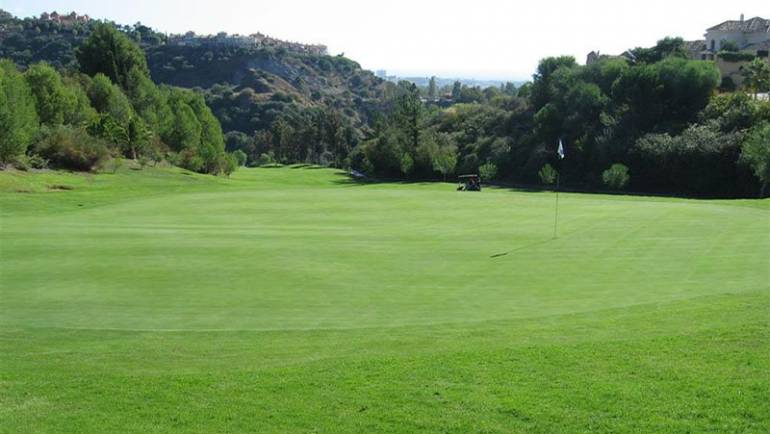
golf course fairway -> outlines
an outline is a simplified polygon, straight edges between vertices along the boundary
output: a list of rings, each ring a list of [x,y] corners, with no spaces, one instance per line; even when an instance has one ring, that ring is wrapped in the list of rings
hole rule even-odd
[[[558,235],[554,238],[555,194],[490,187],[479,193],[457,192],[450,183],[356,183],[337,170],[297,166],[239,170],[230,178],[193,174],[179,169],[151,168],[96,174],[0,172],[0,432],[144,433],[167,432],[437,432],[470,433],[770,432],[770,200],[702,200],[560,193]]]

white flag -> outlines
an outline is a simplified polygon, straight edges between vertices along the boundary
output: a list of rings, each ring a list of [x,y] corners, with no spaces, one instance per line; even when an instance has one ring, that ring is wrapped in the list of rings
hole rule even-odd
[[[562,142],[562,140],[560,139],[558,148],[557,153],[560,159],[563,159],[565,156],[564,148]]]

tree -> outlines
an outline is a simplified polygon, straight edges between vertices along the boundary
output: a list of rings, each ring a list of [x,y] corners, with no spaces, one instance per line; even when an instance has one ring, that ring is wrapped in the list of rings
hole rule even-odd
[[[429,100],[434,101],[437,97],[437,92],[436,77],[432,76],[430,79],[428,87],[428,96]]]
[[[453,85],[451,95],[452,95],[452,99],[456,101],[460,98],[462,90],[462,83],[459,81],[455,81]]]
[[[658,42],[653,48],[636,48],[629,51],[633,56],[633,62],[638,63],[651,64],[656,63],[668,57],[676,57],[686,59],[688,55],[683,38],[679,37],[666,37]]]
[[[719,83],[720,73],[712,63],[701,61],[693,61],[675,57],[669,57],[657,63],[635,66],[622,75],[612,86],[612,100],[617,106],[626,105],[627,109],[624,115],[627,126],[633,130],[650,131],[656,129],[665,131],[682,129],[695,120],[699,111],[705,108]]]
[[[130,121],[134,114],[133,108],[129,100],[119,87],[112,82],[106,75],[99,73],[92,80],[88,93],[93,107],[101,114],[110,116],[120,125],[127,129],[129,121]]]
[[[39,126],[38,116],[35,110],[34,97],[22,75],[11,61],[3,60],[0,64],[0,163],[7,163],[13,161],[16,157],[25,153],[32,139],[38,130]]]
[[[406,139],[406,143],[407,151],[412,152],[419,146],[420,128],[420,122],[422,117],[423,111],[422,103],[419,96],[419,91],[414,83],[404,84],[405,89],[403,93],[397,100],[393,118],[395,123]]]
[[[135,116],[129,122],[127,132],[126,149],[124,150],[132,159],[137,159],[146,152],[151,140],[153,136],[152,132],[141,117]]]
[[[147,76],[141,72],[137,67],[129,71],[126,94],[130,100],[136,112],[145,122],[153,133],[160,136],[165,129],[170,128],[169,121],[173,117],[168,104],[167,99],[158,86]]]
[[[517,90],[515,84],[511,82],[505,82],[503,86],[502,84],[502,89],[503,93],[509,96],[516,96],[517,92]]]
[[[111,81],[120,85],[124,90],[129,88],[129,73],[136,68],[141,74],[149,76],[149,71],[144,53],[135,42],[131,41],[126,35],[120,32],[112,25],[105,23],[98,23],[94,27],[90,36],[76,52],[76,56],[79,62],[81,71],[90,76],[101,73],[109,77]]]
[[[64,123],[66,118],[71,118],[70,113],[75,110],[77,103],[76,96],[70,93],[63,83],[60,74],[50,66],[44,63],[38,63],[30,67],[24,75],[26,80],[35,99],[35,104],[38,116],[41,123],[47,125],[60,125]]]
[[[758,92],[767,91],[770,87],[770,65],[764,59],[757,58],[744,67],[742,74],[744,78],[745,87],[753,93],[756,99]]]
[[[530,99],[536,111],[540,109],[550,102],[553,97],[554,91],[552,87],[551,78],[555,72],[561,69],[567,69],[574,68],[577,64],[574,57],[570,56],[563,56],[559,57],[551,57],[541,60],[538,66],[530,91]]]
[[[411,173],[414,167],[414,160],[410,154],[405,152],[401,157],[400,162],[400,169],[403,174],[407,176]]]
[[[628,169],[629,168],[622,164],[613,164],[610,168],[604,171],[602,175],[603,182],[609,187],[613,189],[621,189],[626,186],[630,178]]]
[[[455,147],[450,145],[440,147],[433,157],[432,163],[433,169],[442,174],[445,183],[448,175],[453,173],[457,164],[457,152]]]
[[[770,123],[764,123],[754,128],[745,140],[742,145],[740,161],[749,166],[761,183],[760,197],[764,196],[767,186],[770,182]]]
[[[205,162],[205,171],[209,173],[217,173],[217,166],[221,166],[221,158],[225,153],[224,136],[219,122],[206,104],[201,93],[186,92],[188,105],[192,108],[201,127],[200,139],[198,152]],[[231,162],[227,161],[227,167]]]
[[[200,140],[202,127],[193,110],[187,103],[181,90],[173,89],[168,89],[168,99],[170,108],[173,115],[171,124],[171,128],[164,132],[162,139],[170,146],[172,150],[178,152],[188,149],[197,149],[200,143]]]

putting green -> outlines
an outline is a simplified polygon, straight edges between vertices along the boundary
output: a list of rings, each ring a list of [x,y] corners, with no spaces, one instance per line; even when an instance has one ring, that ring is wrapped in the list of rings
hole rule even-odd
[[[622,404],[611,404],[621,387],[643,387],[646,383],[612,376],[628,367],[612,361],[617,351],[644,354],[662,351],[659,364],[685,369],[686,361],[665,352],[674,347],[699,348],[716,327],[754,364],[747,381],[767,381],[762,352],[766,349],[770,252],[769,201],[704,201],[643,197],[561,194],[558,238],[553,239],[554,194],[489,188],[480,193],[461,193],[444,183],[358,184],[327,168],[243,169],[227,180],[166,169],[152,169],[97,175],[0,173],[2,304],[0,308],[4,353],[2,403],[11,428],[56,431],[87,430],[99,426],[93,415],[119,411],[124,429],[168,431],[173,414],[187,414],[186,431],[413,431],[417,430],[560,431],[675,430],[677,416],[624,416],[622,408],[658,396],[641,392]],[[478,377],[478,366],[524,344],[520,368],[570,371],[567,389],[577,388],[581,375],[601,376],[608,386],[605,406],[586,410],[558,395],[542,398],[543,407],[523,419],[488,414],[488,406],[512,396],[494,385],[521,382],[528,374],[500,366],[493,379]],[[723,428],[757,430],[769,427],[760,398],[769,392],[757,389],[742,400],[753,416],[747,417],[715,395],[695,407],[700,411],[719,409],[715,417]],[[399,397],[403,391],[445,381],[470,407],[444,414],[422,400]],[[367,384],[377,391],[364,407],[291,416],[298,407],[320,405],[330,397],[358,399],[361,391],[344,390],[352,384]],[[256,390],[241,390],[243,379],[282,378],[291,385],[270,391],[270,412]],[[697,372],[738,367],[716,347]],[[196,394],[217,418],[198,421],[189,393]],[[564,353],[550,362],[530,352],[539,344]],[[229,414],[259,416],[259,424],[241,426],[223,416]],[[432,358],[456,370],[437,379],[430,365]],[[213,378],[222,389],[207,396],[196,382]],[[353,361],[344,381],[323,372]],[[693,387],[694,370],[670,387],[680,391]],[[312,386],[319,381],[334,385],[334,393],[315,395]],[[153,376],[178,385],[174,392],[153,387]],[[54,392],[82,380],[87,385],[70,391],[67,400]],[[527,384],[530,406],[538,409],[537,384]],[[633,368],[644,376],[662,368],[651,362]],[[146,416],[150,400],[171,403]],[[93,389],[112,396],[103,403],[94,402]],[[87,368],[83,378],[71,376],[79,363]],[[578,368],[596,358],[603,368]],[[603,407],[607,418],[589,418]],[[139,375],[138,383],[125,382],[126,375]],[[381,413],[375,418],[366,410],[380,406]],[[181,372],[192,384],[177,384]],[[399,370],[380,369],[392,361]],[[576,366],[558,367],[572,359]]]

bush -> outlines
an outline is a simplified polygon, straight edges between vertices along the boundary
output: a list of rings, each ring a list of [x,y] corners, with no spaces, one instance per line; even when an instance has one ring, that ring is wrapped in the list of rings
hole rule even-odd
[[[487,181],[493,180],[497,175],[497,166],[493,163],[485,163],[479,167],[479,175],[482,180]]]
[[[232,173],[236,171],[239,166],[239,164],[236,158],[233,154],[226,152],[217,157],[216,166],[212,173],[219,175],[221,174],[229,177]]]
[[[628,167],[622,164],[613,164],[611,167],[603,172],[602,177],[604,184],[613,189],[622,189],[626,186],[630,179]]]
[[[740,161],[750,167],[761,184],[760,197],[764,196],[768,183],[770,183],[770,124],[766,123],[757,126],[752,130],[742,145],[741,152]]]
[[[739,62],[750,61],[756,58],[756,54],[747,52],[742,52],[722,51],[716,55],[727,62]]]
[[[232,154],[236,161],[238,166],[245,166],[247,161],[247,157],[246,153],[239,149],[236,149]]]
[[[35,154],[29,155],[24,154],[16,157],[13,162],[14,167],[19,170],[26,171],[30,169],[44,169],[48,168],[48,160],[40,156]]]
[[[267,153],[262,153],[258,159],[257,161],[257,165],[259,166],[263,166],[270,165],[275,163],[275,159],[273,154],[274,153],[271,152]]]
[[[545,164],[538,173],[538,175],[542,183],[549,185],[551,184],[555,184],[558,176],[558,172],[549,164]]]
[[[35,151],[42,157],[48,159],[52,167],[83,171],[90,171],[102,165],[105,160],[109,157],[110,153],[105,142],[89,135],[84,129],[67,126],[57,126],[52,128],[45,128],[41,134],[42,138],[35,144]]]
[[[737,87],[734,81],[731,77],[727,76],[723,77],[721,83],[719,87],[720,91],[725,92],[734,92],[737,88]]]

